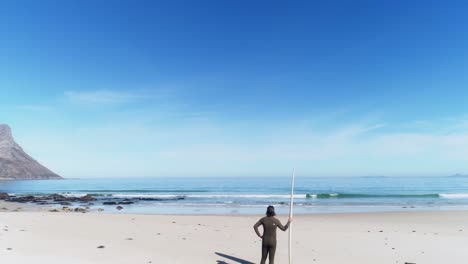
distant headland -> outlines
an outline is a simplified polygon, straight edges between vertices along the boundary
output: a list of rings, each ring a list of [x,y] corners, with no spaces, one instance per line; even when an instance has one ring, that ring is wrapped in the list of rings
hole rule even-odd
[[[0,124],[0,180],[39,180],[60,179],[64,179],[39,163],[26,153],[23,150],[13,139],[11,128],[8,125]]]

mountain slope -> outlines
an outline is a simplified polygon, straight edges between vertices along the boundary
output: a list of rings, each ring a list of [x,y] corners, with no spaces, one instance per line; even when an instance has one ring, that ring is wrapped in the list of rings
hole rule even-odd
[[[61,179],[61,177],[40,164],[30,156],[24,152],[22,148],[14,141],[11,130],[9,126],[0,124],[0,179],[25,180]]]

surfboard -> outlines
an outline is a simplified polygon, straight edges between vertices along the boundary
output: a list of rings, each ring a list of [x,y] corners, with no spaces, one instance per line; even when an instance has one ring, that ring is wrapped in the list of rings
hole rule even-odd
[[[293,216],[293,211],[294,193],[294,187],[295,173],[295,169],[293,169],[292,177],[291,182],[291,190],[290,203],[289,214],[289,218],[292,218]],[[289,226],[289,264],[292,264],[292,223],[290,223]]]

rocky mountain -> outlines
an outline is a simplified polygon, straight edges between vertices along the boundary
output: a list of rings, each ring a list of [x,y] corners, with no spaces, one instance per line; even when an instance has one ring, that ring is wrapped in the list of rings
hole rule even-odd
[[[61,177],[40,164],[30,156],[24,152],[22,148],[14,141],[11,129],[8,125],[4,125],[0,124],[0,180],[32,180],[55,179],[63,179]]]

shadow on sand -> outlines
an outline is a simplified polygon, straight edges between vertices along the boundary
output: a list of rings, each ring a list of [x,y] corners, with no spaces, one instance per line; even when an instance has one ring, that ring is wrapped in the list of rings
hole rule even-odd
[[[232,256],[217,252],[214,253],[217,255],[225,258],[237,262],[235,263],[244,264],[255,264],[255,263],[242,259]],[[221,260],[217,260],[217,264],[229,264],[226,262]]]

